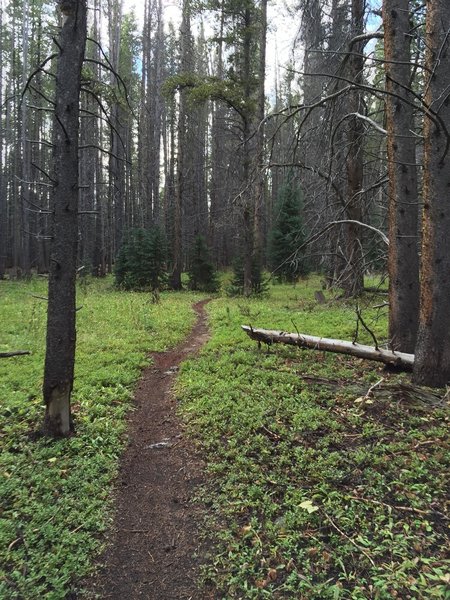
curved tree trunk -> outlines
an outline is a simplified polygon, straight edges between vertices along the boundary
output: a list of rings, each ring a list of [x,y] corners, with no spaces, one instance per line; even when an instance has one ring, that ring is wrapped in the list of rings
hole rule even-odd
[[[53,215],[53,237],[51,251],[51,264],[49,280],[47,334],[43,391],[46,408],[43,430],[45,434],[55,437],[68,435],[73,428],[70,410],[70,400],[73,385],[76,335],[75,323],[76,319],[75,294],[78,231],[78,166],[79,104],[81,72],[86,40],[86,0],[66,0],[58,2],[62,17],[62,27],[58,42],[60,52],[56,75],[56,100],[54,125],[55,129],[54,142],[55,179]]]

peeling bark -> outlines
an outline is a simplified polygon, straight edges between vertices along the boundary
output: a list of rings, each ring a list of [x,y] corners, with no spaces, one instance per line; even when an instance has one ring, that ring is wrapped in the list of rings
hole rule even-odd
[[[449,207],[450,173],[449,135],[450,125],[450,38],[449,34],[450,18],[447,0],[428,0],[427,5],[426,30],[426,66],[430,75],[425,86],[426,91],[425,104],[439,117],[439,121],[426,115],[424,125],[424,155],[423,224],[419,330],[416,348],[416,360],[414,372],[414,383],[435,387],[442,387],[450,382],[450,312],[449,308],[450,288],[450,211]]]
[[[250,338],[260,343],[264,343],[270,346],[274,343],[280,343],[314,350],[325,351],[344,354],[375,361],[409,370],[412,369],[414,362],[414,355],[405,353],[395,352],[379,348],[353,343],[349,341],[325,338],[298,333],[288,333],[280,331],[261,329],[257,329],[247,326],[241,326]]]

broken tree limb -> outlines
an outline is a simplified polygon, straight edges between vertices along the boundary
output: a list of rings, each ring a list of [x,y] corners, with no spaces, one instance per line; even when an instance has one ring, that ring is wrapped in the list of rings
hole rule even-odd
[[[268,345],[275,343],[281,343],[315,350],[326,351],[350,355],[369,360],[372,360],[395,366],[401,367],[404,369],[411,370],[414,363],[414,355],[400,352],[394,352],[380,348],[376,348],[348,341],[335,339],[325,338],[297,333],[288,333],[281,331],[258,329],[243,325],[242,328],[250,338],[260,343],[264,343]]]
[[[25,355],[29,355],[32,353],[29,351],[12,351],[10,352],[0,352],[0,358],[6,358],[16,356]]]

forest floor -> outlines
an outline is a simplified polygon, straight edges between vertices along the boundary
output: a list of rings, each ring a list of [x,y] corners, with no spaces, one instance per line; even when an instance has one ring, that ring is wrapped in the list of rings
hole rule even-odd
[[[203,480],[202,461],[189,439],[184,436],[182,423],[177,415],[177,402],[172,390],[174,378],[182,361],[196,353],[209,337],[204,306],[208,301],[204,300],[194,304],[197,320],[187,338],[175,348],[164,352],[152,353],[152,364],[144,370],[135,394],[134,408],[129,417],[129,443],[122,458],[115,491],[116,516],[106,549],[99,559],[100,567],[95,576],[85,583],[82,597],[99,595],[102,599],[132,600],[136,598],[164,600],[200,598],[197,585],[198,573],[204,552],[198,535],[201,517],[201,507],[191,502],[197,487]]]
[[[151,302],[148,294],[118,291],[109,280],[79,282],[77,305],[84,306],[78,316],[76,376],[72,407],[76,426],[75,436],[57,441],[31,436],[42,420],[41,384],[45,333],[46,281],[0,282],[1,351],[25,349],[32,353],[0,362],[0,597],[10,600],[118,598],[288,600],[373,600],[450,598],[450,564],[448,560],[449,390],[419,390],[411,385],[410,374],[386,371],[383,366],[348,356],[278,345],[261,349],[242,332],[241,324],[350,340],[356,336],[355,304],[327,294],[327,304],[318,304],[314,296],[321,284],[317,275],[293,285],[271,285],[266,297],[249,299],[218,296],[206,306],[203,294],[164,292],[158,305]],[[365,320],[381,344],[386,342],[387,316],[382,297],[366,294],[358,300]],[[372,343],[368,331],[359,331],[358,342]]]

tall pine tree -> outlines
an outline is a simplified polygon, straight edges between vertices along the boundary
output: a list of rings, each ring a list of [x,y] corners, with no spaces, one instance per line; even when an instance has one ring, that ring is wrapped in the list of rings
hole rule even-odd
[[[280,188],[273,218],[273,226],[270,236],[269,254],[271,267],[280,281],[294,282],[298,276],[306,274],[307,270],[306,263],[303,255],[299,256],[297,251],[304,241],[302,210],[302,197],[301,190],[292,173],[290,173]]]

